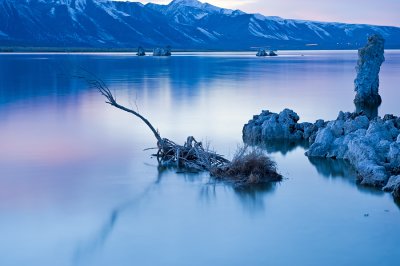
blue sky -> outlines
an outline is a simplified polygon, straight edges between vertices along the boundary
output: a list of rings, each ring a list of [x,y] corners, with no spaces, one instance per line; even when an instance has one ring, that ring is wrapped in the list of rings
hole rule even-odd
[[[246,12],[257,13],[261,13],[265,15],[280,16],[286,18],[304,19],[326,21],[334,21],[354,23],[360,23],[382,25],[400,26],[400,0],[208,0],[203,2],[207,2],[218,6],[227,8],[240,9]],[[153,0],[149,2],[167,4],[171,0]],[[150,1],[139,1],[145,3]]]

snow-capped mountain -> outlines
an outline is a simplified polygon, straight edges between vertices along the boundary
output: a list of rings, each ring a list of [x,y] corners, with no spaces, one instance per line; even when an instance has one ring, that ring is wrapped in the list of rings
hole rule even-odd
[[[174,0],[169,5],[147,4],[128,2],[118,2],[103,0],[0,0],[0,46],[44,46],[93,47],[114,47],[118,48],[144,46],[149,48],[160,46],[170,45],[175,48],[190,49],[246,49],[260,47],[270,47],[274,49],[286,48],[291,49],[298,48],[303,49],[310,47],[322,49],[330,48],[335,49],[356,48],[365,43],[367,36],[373,33],[380,33],[386,40],[386,48],[400,48],[400,28],[394,27],[305,21],[285,19],[278,17],[269,17],[258,14],[248,14],[241,11],[221,8],[194,0]]]

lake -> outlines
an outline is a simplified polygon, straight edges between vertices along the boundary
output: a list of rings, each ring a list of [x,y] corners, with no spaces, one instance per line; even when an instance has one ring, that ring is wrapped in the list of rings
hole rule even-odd
[[[243,125],[262,109],[278,112],[287,107],[297,112],[303,121],[336,119],[339,110],[353,111],[354,83],[357,51],[282,51],[278,57],[256,58],[253,53],[178,53],[169,58],[137,57],[132,54],[0,54],[0,265],[227,265],[396,265],[400,251],[400,210],[390,194],[356,185],[355,172],[344,161],[308,160],[302,147],[266,147],[285,179],[280,183],[247,190],[235,189],[230,185],[213,182],[206,173],[198,174],[178,173],[174,170],[161,170],[147,148],[155,147],[155,137],[137,118],[107,105],[97,91],[71,76],[83,68],[104,80],[120,102],[139,111],[155,125],[163,136],[181,143],[190,135],[210,144],[214,149],[230,158],[241,143]],[[383,103],[379,110],[379,114],[391,113],[399,115],[400,51],[387,51],[380,77]]]

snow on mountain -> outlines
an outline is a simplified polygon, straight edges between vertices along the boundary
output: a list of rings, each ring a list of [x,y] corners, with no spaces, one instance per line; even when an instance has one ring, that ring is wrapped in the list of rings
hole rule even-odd
[[[220,8],[207,3],[202,3],[196,0],[174,0],[167,5],[147,4],[147,8],[148,7],[172,19],[177,23],[183,24],[192,25],[212,14],[228,15],[237,14],[244,14],[243,12],[236,10],[236,11],[228,9]]]
[[[379,33],[386,38],[386,47],[400,48],[400,28],[391,27],[337,23],[329,23],[287,19],[276,17],[264,16],[260,14],[247,14],[239,10],[226,9],[194,0],[175,0],[165,6],[151,3],[144,5],[140,3],[100,0],[0,0],[0,46],[58,46],[87,47],[135,47],[139,46],[152,47],[170,45],[175,48],[196,49],[246,49],[257,47],[269,47],[273,49],[302,49],[307,48],[309,44],[318,44],[313,48],[330,49],[356,48],[365,42],[367,36],[373,33]]]

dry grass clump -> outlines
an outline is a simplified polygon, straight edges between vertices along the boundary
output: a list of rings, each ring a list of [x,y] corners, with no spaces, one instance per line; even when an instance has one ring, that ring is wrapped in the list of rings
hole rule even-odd
[[[239,148],[231,162],[223,167],[213,168],[210,172],[213,177],[227,181],[231,181],[238,185],[246,185],[257,184],[280,181],[282,180],[282,176],[277,172],[276,165],[260,148],[250,148],[245,146],[240,148]]]

